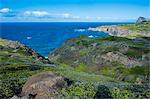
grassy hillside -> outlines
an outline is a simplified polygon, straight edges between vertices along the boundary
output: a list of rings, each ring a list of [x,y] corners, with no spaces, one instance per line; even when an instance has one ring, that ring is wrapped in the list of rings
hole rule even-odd
[[[135,66],[138,66],[143,74],[140,75],[143,77],[147,77],[148,73],[147,69],[149,68],[149,53],[150,47],[146,44],[149,44],[150,39],[145,37],[146,38],[139,38],[131,40],[129,39],[117,37],[109,37],[98,39],[91,39],[84,37],[79,37],[81,38],[73,39],[65,43],[62,47],[58,49],[53,53],[49,55],[49,59],[53,62],[60,64],[65,64],[66,66],[70,66],[74,68],[75,70],[85,72],[99,74],[105,74],[110,76],[117,77],[118,80],[124,81],[135,82],[135,80],[138,79],[137,75],[134,79],[134,77],[131,72],[132,70],[138,68]],[[145,78],[141,80],[147,83],[148,79],[149,78]],[[131,77],[133,76],[133,78],[129,79],[128,77],[131,73]],[[125,71],[123,72],[125,73],[118,73],[122,71],[119,70],[124,70],[121,72]]]
[[[91,81],[91,82],[96,80],[97,81],[99,76],[100,81],[99,79],[98,83],[100,83],[100,85],[104,85],[109,88],[113,90],[111,90],[111,95],[117,99],[126,97],[122,97],[123,94],[126,95],[128,94],[127,99],[135,97],[139,97],[139,95],[135,95],[135,92],[131,92],[131,90],[125,90],[127,89],[125,88],[130,89],[130,88],[135,91],[135,89],[142,90],[141,88],[145,89],[146,87],[149,88],[149,86],[143,87],[146,85],[145,84],[149,83],[149,76],[150,78],[149,71],[149,58],[150,60],[149,53],[150,49],[149,45],[150,39],[149,37],[143,37],[134,39],[130,39],[119,37],[115,37],[111,36],[113,37],[100,38],[96,39],[90,39],[85,37],[75,38],[77,39],[72,39],[66,42],[62,47],[58,49],[53,53],[49,55],[49,59],[53,62],[62,66],[66,68],[71,68],[72,73],[70,75],[70,71],[66,71],[66,72],[69,76],[73,76],[75,73],[75,78],[78,80],[82,81],[83,79],[87,79]],[[83,76],[82,72],[85,73],[86,71],[86,76],[89,75],[94,75],[94,79],[88,78]],[[122,96],[118,97],[115,90],[121,91],[121,89],[123,93],[117,92]],[[118,87],[118,86],[114,89],[115,85],[119,85],[121,84],[124,86]],[[149,96],[148,91],[145,90],[145,95]],[[133,86],[131,85],[127,86],[127,84],[133,84]],[[142,95],[141,97],[145,97],[146,98],[147,96],[146,97]],[[104,79],[104,82],[100,82],[103,81]],[[73,90],[72,87],[71,90]]]
[[[89,74],[84,72],[80,72],[73,69],[75,68],[67,67],[63,64],[60,66],[52,64],[48,64],[51,63],[47,60],[43,58],[40,57],[43,57],[34,52],[34,54],[33,55],[33,51],[27,47],[17,42],[6,40],[0,39],[0,50],[1,48],[0,55],[0,97],[3,98],[8,98],[13,96],[14,95],[20,95],[21,91],[23,86],[30,76],[31,76],[38,73],[48,71],[52,71],[57,73],[63,75],[68,78],[75,83],[73,85],[67,89],[63,89],[63,90],[59,92],[59,95],[70,95],[68,96],[69,98],[72,92],[70,89],[70,88],[75,87],[82,86],[81,90],[83,91],[81,94],[86,94],[83,92],[86,90],[86,93],[96,93],[96,91],[95,86],[101,84],[106,85],[111,87],[119,84],[121,82],[113,80],[111,77],[103,76],[104,75]],[[86,86],[86,82],[88,85],[87,87],[91,87],[95,89],[92,90],[88,90],[84,89]],[[75,94],[79,92],[74,91]],[[71,91],[66,91],[69,90]]]
[[[0,55],[0,97],[2,98],[11,97],[14,95],[19,95],[21,92],[23,86],[30,76],[31,76],[38,73],[48,71],[52,71],[62,75],[64,75],[71,80],[76,82],[81,81],[81,82],[98,83],[109,85],[115,85],[119,83],[119,82],[113,80],[112,78],[101,75],[90,74],[83,72],[79,72],[75,70],[72,68],[66,68],[65,65],[61,64],[61,66],[54,65],[52,64],[48,64],[51,62],[43,58],[42,60],[41,56],[36,53],[33,54],[31,50],[25,46],[17,42],[6,40],[0,39],[0,50],[1,48]]]
[[[144,36],[149,36],[150,38],[150,23],[146,24],[123,24],[118,26],[121,27],[121,28],[129,30],[131,33],[126,37],[131,38],[132,38]]]
[[[150,31],[150,24],[121,24],[123,25],[118,25],[120,26],[127,29],[139,32],[140,31]]]
[[[66,77],[71,81],[71,85],[68,87],[58,91],[55,95],[64,96],[70,98],[76,97],[81,98],[85,97],[88,98],[100,97],[103,98],[126,98],[124,97],[130,98],[145,97],[145,98],[149,97],[148,94],[149,87],[147,85],[143,85],[143,83],[146,83],[148,79],[147,78],[149,72],[147,64],[145,60],[143,66],[136,67],[124,65],[117,62],[104,61],[102,65],[96,65],[94,60],[92,64],[87,60],[91,60],[92,55],[97,55],[97,53],[101,54],[105,54],[112,51],[121,53],[125,51],[128,52],[128,50],[125,50],[126,46],[123,45],[128,45],[128,47],[135,47],[132,49],[133,51],[137,50],[138,55],[129,53],[128,57],[134,58],[135,59],[140,60],[143,54],[145,55],[145,58],[147,58],[149,47],[145,46],[149,42],[149,38],[142,38],[132,41],[129,39],[111,37],[100,39],[90,39],[83,37],[79,38],[68,41],[61,49],[58,49],[58,53],[60,58],[54,56],[50,58],[56,64],[51,64],[51,62],[31,49],[17,42],[6,40],[0,39],[0,94],[0,98],[9,98],[15,95],[21,95],[22,87],[29,77],[35,74],[42,72],[48,71],[52,71],[58,74],[62,75]],[[76,58],[81,60],[83,62],[74,62]],[[125,48],[120,49],[120,46],[122,46]],[[114,44],[111,49],[111,44]],[[63,50],[62,49],[67,49],[67,51]],[[127,55],[124,52],[123,55]],[[77,53],[80,56],[76,56]],[[86,61],[83,59],[87,59]],[[64,57],[65,54],[65,59]]]

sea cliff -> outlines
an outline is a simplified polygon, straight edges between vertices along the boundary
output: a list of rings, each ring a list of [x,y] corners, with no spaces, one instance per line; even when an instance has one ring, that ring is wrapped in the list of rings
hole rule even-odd
[[[131,38],[135,38],[141,36],[143,36],[150,37],[150,24],[143,24],[145,25],[141,24],[123,24],[121,25],[115,25],[105,26],[101,26],[94,28],[90,28],[87,30],[94,31],[98,31],[108,33],[113,36],[124,37]]]

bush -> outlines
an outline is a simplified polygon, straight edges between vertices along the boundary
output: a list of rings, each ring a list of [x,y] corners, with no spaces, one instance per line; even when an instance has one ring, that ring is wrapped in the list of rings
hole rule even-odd
[[[60,93],[60,94],[68,99],[75,97],[81,98],[81,99],[85,98],[89,99],[94,97],[96,93],[96,91],[94,85],[90,83],[85,83],[81,82],[83,83],[77,82],[79,83],[76,83],[72,85],[68,88],[66,89],[62,89]]]
[[[112,95],[114,99],[134,99],[134,95],[131,91],[127,90],[122,90],[122,92],[119,88],[115,87],[114,87],[112,91]]]
[[[137,98],[148,99],[150,96],[150,86],[148,85],[132,84],[134,85],[125,86],[124,89],[127,90],[132,91],[130,92],[134,93],[134,97]]]
[[[149,93],[150,88],[149,85],[143,85],[135,84],[131,85],[132,84],[128,85],[121,85],[120,87],[120,85],[116,87],[115,86],[112,90],[112,95],[114,99],[149,99],[150,95],[150,91]]]
[[[95,98],[101,99],[108,98],[112,98],[111,93],[108,87],[107,87],[103,85],[99,85],[97,89],[97,91],[95,95]]]
[[[17,78],[19,79],[15,78],[17,79],[12,79],[2,80],[0,83],[0,97],[4,98],[13,97],[11,96],[16,95],[20,94],[20,93],[22,89],[22,87],[26,80],[25,79],[21,79]]]

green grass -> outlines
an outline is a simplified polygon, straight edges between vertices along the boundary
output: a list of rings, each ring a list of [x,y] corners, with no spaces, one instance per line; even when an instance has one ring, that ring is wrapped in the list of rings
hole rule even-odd
[[[139,37],[148,36],[150,36],[150,24],[123,24],[118,26],[124,29],[126,29],[130,31],[130,34],[125,37],[130,38],[131,38],[131,39]],[[145,33],[146,32],[146,34],[142,34]]]
[[[150,24],[123,24],[118,26],[122,26],[120,27],[124,28],[134,31],[150,31]]]

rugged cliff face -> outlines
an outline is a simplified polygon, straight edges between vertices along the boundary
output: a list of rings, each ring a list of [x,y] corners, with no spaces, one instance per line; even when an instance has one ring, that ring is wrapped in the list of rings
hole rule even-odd
[[[94,31],[99,31],[108,33],[113,36],[124,37],[131,38],[135,38],[141,36],[146,37],[150,37],[150,23],[146,24],[129,24],[115,25],[105,26],[101,26],[94,28],[90,28],[87,30]]]

